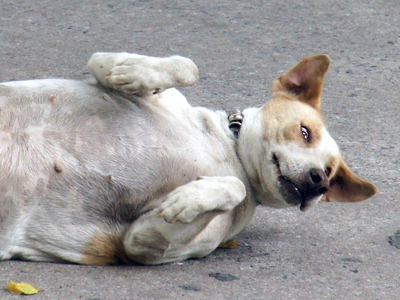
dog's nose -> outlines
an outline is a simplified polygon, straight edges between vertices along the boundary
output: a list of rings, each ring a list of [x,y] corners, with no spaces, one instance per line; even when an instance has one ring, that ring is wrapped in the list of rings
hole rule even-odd
[[[327,192],[329,187],[329,181],[327,176],[323,170],[315,168],[310,170],[309,175],[309,188],[316,191],[320,194],[323,194]]]

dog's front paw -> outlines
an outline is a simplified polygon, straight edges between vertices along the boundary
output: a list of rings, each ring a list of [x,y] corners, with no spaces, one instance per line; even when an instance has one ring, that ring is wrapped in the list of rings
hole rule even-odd
[[[205,208],[201,206],[200,200],[196,194],[196,188],[194,183],[189,185],[181,186],[170,193],[161,205],[158,212],[158,216],[164,218],[166,222],[173,223],[179,222],[182,223],[190,223],[200,214],[204,213]]]
[[[167,222],[172,223],[180,222],[181,223],[191,223],[199,216],[210,211],[216,213],[231,210],[243,200],[246,193],[243,183],[237,177],[202,177],[200,179],[179,187],[170,193],[161,205],[158,212],[158,216],[164,218]]]

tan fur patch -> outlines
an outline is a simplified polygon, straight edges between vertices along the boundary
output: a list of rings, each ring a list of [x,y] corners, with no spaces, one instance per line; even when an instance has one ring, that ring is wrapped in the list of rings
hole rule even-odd
[[[123,242],[123,235],[121,231],[117,230],[113,232],[103,231],[99,230],[92,236],[90,240],[85,246],[82,251],[83,258],[81,262],[82,264],[93,265],[103,265],[124,264],[128,264],[132,262],[125,253]]]
[[[289,141],[293,141],[297,143],[301,147],[305,147],[309,148],[317,146],[321,139],[322,131],[319,123],[314,120],[305,120],[299,125],[298,123],[292,124],[283,129],[285,139]],[[303,136],[301,130],[301,126],[305,126],[309,131],[310,137],[309,141],[306,141]]]
[[[323,119],[320,113],[311,107],[297,100],[293,100],[285,98],[275,98],[264,106],[263,109],[264,116],[263,121],[265,132],[265,139],[269,140],[274,137],[278,143],[283,143],[289,141],[296,142],[301,147],[316,147],[319,143],[321,139],[324,126]],[[301,129],[302,125],[308,129],[310,136],[310,140],[305,140],[302,134]]]
[[[302,143],[307,147],[315,147],[320,143],[322,136],[322,130],[324,126],[322,119],[316,116],[315,118],[311,118],[303,119],[301,122],[301,126],[305,127],[309,130],[310,138],[308,142]]]

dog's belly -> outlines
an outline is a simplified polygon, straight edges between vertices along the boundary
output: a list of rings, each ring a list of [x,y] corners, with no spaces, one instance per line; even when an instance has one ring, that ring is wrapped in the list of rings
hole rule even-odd
[[[62,221],[73,224],[83,224],[89,221],[100,222],[131,223],[144,212],[155,207],[164,196],[178,186],[193,180],[202,175],[233,175],[229,165],[221,156],[217,144],[210,145],[210,139],[204,138],[200,130],[190,122],[179,120],[139,99],[134,102],[117,95],[107,94],[104,90],[78,81],[62,80],[39,80],[33,81],[9,83],[0,86],[0,172],[2,179],[0,183],[0,221],[6,226],[22,213],[29,211],[29,224],[41,223],[56,224]]]

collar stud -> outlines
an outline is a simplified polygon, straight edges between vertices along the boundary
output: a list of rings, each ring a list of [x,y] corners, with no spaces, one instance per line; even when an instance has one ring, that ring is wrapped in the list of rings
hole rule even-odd
[[[241,111],[236,109],[236,110],[233,111],[229,113],[228,118],[229,124],[229,128],[233,133],[233,135],[237,138],[238,138],[239,132],[243,122],[244,116],[241,112]]]

